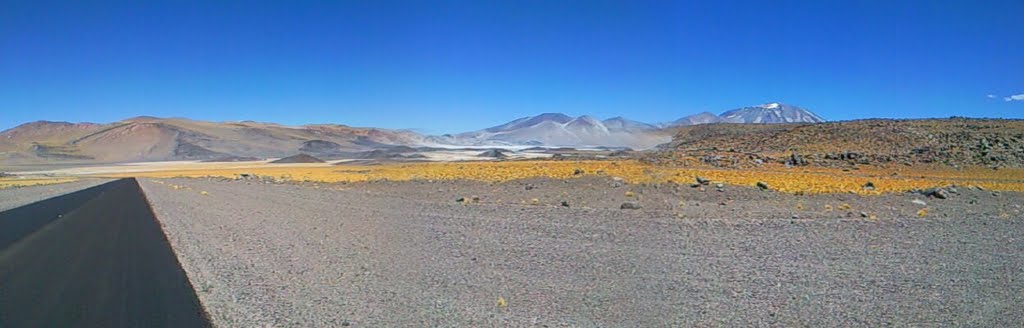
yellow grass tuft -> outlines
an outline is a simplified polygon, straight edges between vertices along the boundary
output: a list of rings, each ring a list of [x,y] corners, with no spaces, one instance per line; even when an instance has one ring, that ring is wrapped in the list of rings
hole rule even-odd
[[[503,297],[498,297],[496,305],[499,307],[503,307],[501,308],[507,307],[507,303],[505,299]]]

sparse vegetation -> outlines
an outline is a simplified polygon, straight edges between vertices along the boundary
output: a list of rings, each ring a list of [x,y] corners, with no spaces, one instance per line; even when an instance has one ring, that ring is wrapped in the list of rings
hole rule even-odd
[[[770,185],[772,190],[790,193],[854,193],[867,195],[932,188],[953,185],[982,187],[989,190],[1024,191],[1024,169],[1016,168],[993,169],[982,167],[953,168],[937,165],[923,165],[890,167],[862,166],[856,170],[822,167],[788,167],[768,164],[756,169],[721,168],[704,165],[685,167],[670,167],[646,164],[638,161],[532,161],[488,162],[412,163],[357,166],[329,166],[325,165],[281,166],[266,165],[238,167],[227,164],[221,165],[204,164],[195,168],[184,166],[169,167],[160,171],[108,175],[114,177],[141,176],[159,178],[182,177],[212,177],[238,178],[244,174],[293,181],[328,182],[357,182],[381,180],[397,181],[416,180],[472,180],[497,182],[538,177],[565,178],[600,175],[620,178],[629,183],[676,183],[689,184],[696,175],[731,185],[755,186],[758,181]],[[575,168],[585,170],[585,174],[575,174]],[[873,188],[862,188],[868,181],[872,182]]]
[[[0,189],[14,187],[18,187],[64,183],[76,181],[79,179],[72,177],[0,177]]]

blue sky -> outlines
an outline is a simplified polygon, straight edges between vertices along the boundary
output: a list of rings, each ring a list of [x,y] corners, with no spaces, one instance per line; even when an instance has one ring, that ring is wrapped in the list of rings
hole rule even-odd
[[[1024,118],[1024,99],[1007,98],[1024,93],[1024,1],[703,1],[699,3],[622,1],[282,1],[62,2],[8,0],[0,3],[0,130],[34,120],[109,122],[140,115],[185,117],[207,120],[257,120],[289,124],[330,123],[391,128],[413,128],[432,133],[460,132],[495,125],[524,116],[550,111],[607,118],[620,115],[647,122],[667,121],[701,111],[721,112],[736,107],[779,101],[805,107],[830,120],[882,117],[910,118],[959,116]]]

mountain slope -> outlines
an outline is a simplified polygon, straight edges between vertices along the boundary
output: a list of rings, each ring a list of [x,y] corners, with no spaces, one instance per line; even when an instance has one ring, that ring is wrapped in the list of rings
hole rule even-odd
[[[973,119],[956,118],[952,119],[888,120],[879,119],[823,123],[749,124],[716,124],[679,127],[672,142],[660,148],[676,154],[687,154],[702,158],[731,158],[739,162],[748,162],[753,160],[793,162],[792,154],[798,155],[809,164],[834,164],[838,162],[869,163],[930,163],[935,162],[959,165],[989,165],[1024,166],[1024,120]],[[801,165],[806,162],[794,161]]]
[[[138,117],[110,124],[47,122],[43,121],[24,124],[0,133],[0,160],[7,164],[45,162],[55,160],[89,162],[113,162],[175,160],[200,160],[234,156],[267,158],[289,156],[302,151],[317,155],[324,153],[332,154],[344,151],[360,151],[388,145],[420,145],[423,136],[410,132],[368,128],[356,128],[339,125],[315,125],[292,127],[269,123],[248,122],[209,122],[175,118]]]

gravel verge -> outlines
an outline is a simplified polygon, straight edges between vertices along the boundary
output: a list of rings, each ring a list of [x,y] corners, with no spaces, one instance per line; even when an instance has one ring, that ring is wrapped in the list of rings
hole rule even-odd
[[[55,184],[4,188],[0,189],[0,211],[11,209],[36,202],[80,190],[111,181],[110,179],[80,179],[75,181]]]
[[[924,198],[931,213],[923,219],[916,217],[918,195],[855,196],[851,195],[795,196],[731,187],[722,192],[658,186],[608,186],[605,180],[543,180],[493,184],[462,182],[419,182],[334,185],[287,185],[195,179],[139,180],[182,264],[216,326],[480,326],[585,327],[750,326],[754,325],[805,326],[1011,326],[1024,320],[1019,308],[1024,302],[1024,220],[1019,211],[1021,194],[966,191],[944,200]],[[638,198],[641,210],[618,210],[621,201]],[[822,202],[850,205],[851,209],[821,211]],[[876,219],[848,215],[859,211],[878,213]],[[522,199],[543,198],[537,205],[525,204]],[[799,211],[797,203],[814,208]],[[791,220],[793,213],[807,213]]]

